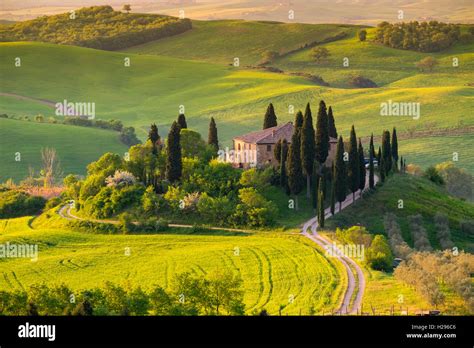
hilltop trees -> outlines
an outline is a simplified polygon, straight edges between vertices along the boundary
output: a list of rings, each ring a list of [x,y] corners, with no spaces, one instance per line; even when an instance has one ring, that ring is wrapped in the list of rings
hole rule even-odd
[[[131,5],[127,4],[123,5],[123,6],[122,10],[127,12],[127,15],[131,10]]]
[[[219,148],[218,137],[217,129],[215,121],[213,117],[211,117],[208,134],[208,145],[210,145],[216,150]]]
[[[355,131],[354,126],[352,126],[350,136],[349,149],[348,178],[349,187],[353,195],[353,200],[355,200],[355,193],[359,187],[360,172],[359,165],[359,156],[358,152],[356,135]]]
[[[313,167],[315,154],[315,134],[313,126],[313,121],[310,106],[310,104],[308,103],[304,114],[303,123],[301,131],[301,157],[303,172],[306,177],[307,187],[307,197],[310,198],[310,188],[311,176],[313,171]]]
[[[327,48],[319,46],[318,46],[311,50],[311,55],[315,60],[318,63],[323,61],[329,57],[330,55],[330,53]]]
[[[358,31],[358,37],[361,42],[364,42],[366,39],[367,33],[365,29],[363,29]]]
[[[178,117],[177,122],[181,129],[187,129],[187,124],[186,119],[184,114],[180,113]]]
[[[304,179],[302,171],[301,159],[300,150],[300,129],[297,128],[296,127],[292,137],[292,141],[289,149],[287,166],[288,182],[289,188],[292,194],[295,195],[295,207],[298,211],[298,195],[301,191],[303,187],[303,183]]]
[[[181,155],[180,134],[180,128],[177,122],[173,122],[172,126],[168,135],[167,144],[166,170],[166,179],[172,183],[180,179],[182,172],[182,159]]]
[[[277,117],[275,113],[274,108],[272,103],[270,103],[265,114],[264,119],[263,129],[265,129],[277,126]]]
[[[339,203],[339,211],[341,211],[342,202],[346,199],[347,184],[346,171],[346,166],[344,162],[344,145],[342,136],[340,136],[338,141],[335,160],[334,165],[333,176],[333,180],[335,187],[335,191],[336,199]]]

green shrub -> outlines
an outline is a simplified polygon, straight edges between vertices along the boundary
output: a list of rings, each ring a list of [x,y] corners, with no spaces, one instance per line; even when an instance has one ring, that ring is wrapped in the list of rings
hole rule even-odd
[[[32,196],[27,193],[19,191],[11,190],[7,190],[9,191],[0,192],[0,218],[9,218],[22,216],[33,215],[39,214],[45,206],[47,200],[42,197],[38,196]]]

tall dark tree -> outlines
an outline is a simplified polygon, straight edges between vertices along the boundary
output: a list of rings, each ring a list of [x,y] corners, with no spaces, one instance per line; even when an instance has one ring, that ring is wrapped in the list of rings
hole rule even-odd
[[[332,108],[331,105],[328,109],[328,131],[329,137],[336,139],[338,138],[337,130],[335,124],[335,120],[333,114]]]
[[[187,128],[187,124],[186,119],[184,114],[179,114],[177,121],[177,122],[181,129],[185,129]]]
[[[359,158],[357,144],[357,140],[354,126],[352,126],[350,136],[349,148],[348,150],[349,156],[348,171],[348,175],[347,179],[348,179],[349,188],[353,195],[353,200],[355,200],[355,192],[358,190],[359,186],[360,171],[359,164]]]
[[[391,150],[393,162],[393,168],[395,171],[398,170],[398,161],[399,157],[398,150],[398,141],[397,136],[396,129],[397,128],[393,127],[392,135]]]
[[[286,139],[282,139],[284,140],[281,142],[280,163],[280,184],[284,189],[288,196],[290,194],[288,185],[287,168],[287,161],[289,148]]]
[[[392,168],[392,154],[390,142],[390,133],[387,129],[383,132],[382,141],[382,157],[384,164],[383,168],[384,168],[386,177],[388,175]]]
[[[288,183],[291,192],[295,197],[295,207],[298,211],[298,195],[303,188],[304,184],[304,180],[301,163],[300,144],[300,130],[296,128],[293,134],[291,144],[289,148],[287,167]]]
[[[216,125],[215,121],[213,117],[211,117],[208,133],[208,144],[213,146],[216,150],[219,148],[218,139],[218,134]]]
[[[360,197],[362,197],[362,193],[365,187],[366,181],[366,174],[365,161],[364,152],[360,138],[359,139],[358,151],[359,157],[359,183]]]
[[[263,130],[264,129],[265,129],[277,126],[277,117],[275,113],[274,108],[272,103],[271,102],[267,108],[264,118]]]
[[[373,189],[375,187],[374,170],[374,161],[375,153],[373,141],[373,133],[371,136],[369,150],[369,185],[370,189]]]
[[[335,211],[335,205],[336,197],[335,199],[336,194],[336,190],[334,178],[334,165],[333,167],[333,179],[331,182],[331,189],[330,206],[330,210],[332,215],[334,215]]]
[[[328,121],[328,117],[325,103],[322,99],[319,105],[319,109],[316,122],[316,139],[315,143],[316,159],[322,165],[326,160],[328,156],[329,146]]]
[[[319,182],[318,199],[318,215],[317,213],[318,220],[318,224],[320,228],[324,228],[325,223],[325,219],[324,198],[324,194],[322,189],[324,185],[323,182],[325,177],[321,177]]]
[[[159,145],[160,137],[158,131],[158,127],[153,123],[150,128],[148,135],[148,138],[151,142],[153,146],[153,153],[156,154],[157,152],[157,146]]]
[[[339,203],[339,211],[341,211],[342,202],[345,200],[346,196],[347,188],[346,165],[344,161],[344,145],[342,136],[340,136],[338,142],[336,152],[336,156],[334,164],[334,179],[333,179],[335,187],[335,191],[336,199]]]
[[[314,161],[315,155],[315,133],[310,105],[308,102],[305,112],[303,120],[303,124],[301,130],[301,157],[303,172],[306,177],[307,189],[307,198],[311,197],[310,196],[310,191],[311,177],[313,170]]]
[[[378,166],[380,177],[382,184],[385,180],[385,176],[386,176],[384,159],[382,155],[382,151],[380,147],[379,146],[377,158],[378,158]]]
[[[319,176],[317,173],[316,167],[315,169],[314,167],[311,183],[311,200],[313,209],[317,209],[318,200],[319,182]]]
[[[295,121],[294,126],[295,129],[301,129],[301,128],[303,124],[303,115],[301,111],[298,111],[295,117]]]
[[[181,178],[182,172],[182,159],[181,155],[180,134],[180,127],[177,122],[173,122],[167,140],[167,147],[166,170],[166,177],[168,181],[172,183],[177,181]]]
[[[379,145],[377,156],[378,168],[380,172],[381,168],[381,165],[380,165],[382,158],[382,154],[380,146]]]
[[[281,159],[282,139],[279,139],[275,145],[274,150],[274,158],[276,159],[279,164],[281,160]]]

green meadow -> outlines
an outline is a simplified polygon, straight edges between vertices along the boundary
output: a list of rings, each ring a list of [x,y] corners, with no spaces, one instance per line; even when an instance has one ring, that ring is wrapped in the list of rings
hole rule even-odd
[[[238,274],[243,279],[244,300],[248,314],[265,308],[272,314],[277,314],[281,305],[283,314],[295,315],[308,314],[311,308],[317,313],[328,312],[337,308],[346,284],[346,275],[341,265],[325,258],[322,252],[312,242],[301,236],[266,232],[252,234],[220,235],[216,230],[208,235],[189,234],[185,231],[171,229],[169,233],[137,235],[105,235],[76,232],[65,227],[56,213],[50,210],[51,220],[43,216],[32,222],[30,217],[5,220],[0,220],[0,242],[39,244],[39,256],[36,262],[22,258],[0,259],[0,290],[21,289],[36,283],[45,283],[49,285],[64,283],[74,289],[81,289],[99,286],[107,280],[120,284],[139,285],[146,289],[154,285],[170,288],[175,274],[187,272],[200,276],[216,270],[229,270]]]

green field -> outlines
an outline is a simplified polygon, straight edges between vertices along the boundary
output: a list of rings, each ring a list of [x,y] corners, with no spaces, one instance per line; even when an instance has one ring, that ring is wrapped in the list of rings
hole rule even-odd
[[[193,29],[173,38],[167,38],[126,49],[124,51],[133,53],[159,55],[192,60],[199,60],[227,65],[233,64],[234,58],[239,57],[241,66],[256,65],[262,61],[262,52],[273,51],[282,54],[298,49],[306,44],[327,39],[341,33],[349,32],[353,27],[345,25],[335,25],[327,24],[321,25],[294,23],[287,23],[255,21],[229,20],[219,21],[193,21]]]
[[[118,132],[106,130],[58,124],[41,123],[7,119],[0,118],[0,146],[2,150],[0,154],[0,181],[4,181],[9,178],[13,178],[17,182],[28,175],[30,166],[38,173],[41,168],[41,147],[52,147],[56,149],[64,174],[75,173],[85,174],[87,164],[97,159],[102,153],[110,151],[122,154],[127,151],[127,147],[119,141]],[[16,161],[15,155],[18,151],[21,155],[20,161]]]
[[[215,230],[210,235],[175,234],[137,235],[104,235],[80,233],[63,228],[53,229],[50,220],[45,221],[43,217],[32,223],[33,228],[29,228],[29,217],[0,221],[0,243],[33,243],[39,245],[39,257],[36,262],[26,259],[0,259],[0,289],[19,289],[35,283],[59,284],[64,283],[75,289],[99,286],[107,280],[121,284],[128,282],[147,288],[156,284],[168,288],[175,274],[188,271],[196,275],[203,275],[219,268],[237,272],[243,280],[244,300],[248,313],[265,308],[272,314],[277,314],[280,305],[284,306],[282,314],[307,314],[312,306],[317,313],[327,312],[337,307],[346,283],[346,276],[340,264],[333,264],[308,240],[302,236],[261,233],[250,235],[221,235]],[[130,256],[125,255],[126,248],[130,248]],[[56,214],[56,223],[60,219]]]
[[[428,234],[431,245],[435,248],[439,248],[433,216],[439,212],[445,214],[448,218],[453,241],[458,248],[470,252],[474,251],[474,237],[463,234],[460,229],[460,221],[474,219],[474,209],[472,203],[466,202],[448,195],[443,188],[438,186],[426,179],[406,174],[404,175],[394,175],[372,194],[330,218],[326,223],[327,229],[334,229],[338,227],[348,227],[358,224],[365,226],[371,233],[384,234],[383,216],[387,213],[392,213],[396,215],[405,240],[411,247],[413,245],[407,216],[419,214],[423,215],[423,222]],[[403,209],[398,208],[399,199],[403,200]]]

